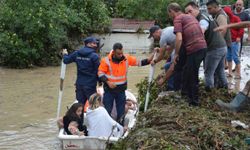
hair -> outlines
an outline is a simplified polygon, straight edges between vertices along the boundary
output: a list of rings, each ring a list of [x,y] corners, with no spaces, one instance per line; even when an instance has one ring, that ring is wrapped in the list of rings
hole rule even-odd
[[[188,3],[185,5],[185,8],[189,6],[193,6],[192,7],[197,9],[198,8],[200,7],[194,2],[192,1]]]
[[[207,6],[211,5],[215,6],[219,6],[219,2],[215,0],[211,0],[207,2],[206,5]]]
[[[95,93],[91,95],[89,99],[89,108],[93,110],[99,107],[101,102],[101,95],[97,93]]]
[[[170,3],[167,8],[167,9],[169,13],[171,9],[172,10],[176,12],[180,12],[181,10],[181,8],[179,4],[177,3]]]
[[[113,46],[113,50],[116,51],[118,49],[122,49],[123,47],[124,46],[120,43],[115,43]]]
[[[80,103],[74,103],[66,113],[66,117],[67,116],[71,118],[79,118],[79,116],[77,116],[76,112],[79,107],[83,107],[84,106]]]

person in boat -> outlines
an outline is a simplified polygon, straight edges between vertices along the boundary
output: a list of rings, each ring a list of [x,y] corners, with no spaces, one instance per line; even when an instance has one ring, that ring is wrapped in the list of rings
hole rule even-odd
[[[63,61],[66,65],[70,63],[75,62],[77,66],[77,77],[75,85],[76,87],[76,98],[78,102],[83,104],[83,106],[84,106],[87,100],[94,93],[96,93],[96,89],[98,78],[97,74],[99,65],[100,63],[98,54],[96,52],[97,45],[97,41],[96,38],[92,37],[87,37],[84,41],[85,46],[79,50],[75,51],[69,55],[66,49],[63,50]]]
[[[89,107],[86,114],[86,119],[88,130],[88,135],[91,136],[100,136],[107,137],[111,136],[116,137],[120,137],[122,136],[124,131],[122,126],[114,120],[111,117],[108,113],[106,109],[102,106],[101,95],[97,93],[96,93],[92,95],[91,96],[89,100]]]
[[[249,103],[250,99],[250,80],[248,80],[243,90],[237,94],[234,98],[230,103],[226,103],[220,100],[217,100],[216,103],[221,109],[226,110],[233,112],[239,112],[244,110]]]
[[[63,118],[63,124],[65,132],[69,135],[86,135],[88,134],[87,129],[85,125],[84,126],[81,118],[83,110],[83,105],[80,103],[74,103],[66,113],[64,117]]]
[[[73,119],[69,124],[68,129],[72,135],[80,135],[78,136],[84,135],[84,132],[79,131],[79,128],[78,130],[79,124],[78,125],[77,120],[73,121]]]
[[[114,100],[116,102],[117,118],[118,121],[122,120],[123,115],[124,117],[126,99],[125,92],[127,88],[127,77],[128,67],[131,66],[142,66],[150,64],[151,60],[153,59],[153,55],[152,55],[148,58],[141,60],[140,60],[133,56],[129,55],[124,55],[123,52],[123,47],[121,43],[116,43],[113,45],[113,49],[108,56],[102,59],[98,70],[98,75],[100,79],[100,81],[104,82],[104,95],[103,100],[104,106],[108,113],[111,115]],[[119,123],[123,124],[122,122]]]

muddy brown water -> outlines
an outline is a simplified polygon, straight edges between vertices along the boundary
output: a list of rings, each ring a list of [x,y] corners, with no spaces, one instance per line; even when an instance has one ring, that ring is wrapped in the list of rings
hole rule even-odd
[[[52,67],[28,69],[23,70],[0,68],[0,149],[45,149],[43,150],[52,149],[61,149],[60,141],[57,139],[58,131],[56,124],[56,118],[57,104],[59,85],[60,66],[56,67]],[[62,105],[61,115],[65,114],[66,107],[72,103],[75,97],[74,88],[74,84],[76,77],[76,69],[75,64],[69,64],[67,68],[64,87]],[[128,89],[136,94],[137,90],[136,89],[135,84],[139,82],[149,74],[149,66],[143,67],[130,67],[128,75]],[[250,68],[246,67],[250,64],[249,53],[245,53],[244,57],[241,58],[242,62],[242,80],[238,80],[230,79],[230,85],[232,89],[238,90],[242,88],[248,79],[250,79]],[[157,75],[160,71],[160,66],[159,64],[156,70]],[[144,58],[144,55],[139,55],[138,57]],[[203,72],[202,68],[200,72]]]
[[[59,86],[60,66],[56,67],[52,67],[28,69],[23,70],[0,68],[0,149],[61,149],[60,143],[57,138],[58,130],[56,124],[56,117],[58,96]],[[64,85],[61,115],[65,114],[66,107],[72,103],[75,99],[74,84],[76,77],[76,68],[75,64],[67,65]],[[128,75],[128,89],[135,94],[137,91],[135,85],[142,79],[149,75],[149,66],[142,67],[130,67]],[[145,58],[145,55],[138,55],[139,58]],[[155,69],[157,73],[160,71],[159,67]]]

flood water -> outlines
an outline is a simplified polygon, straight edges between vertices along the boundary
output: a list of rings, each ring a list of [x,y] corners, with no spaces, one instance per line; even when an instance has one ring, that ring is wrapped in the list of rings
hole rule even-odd
[[[61,149],[59,140],[57,139],[58,129],[56,125],[56,117],[58,96],[59,86],[60,66],[56,67],[52,67],[28,69],[23,70],[0,68],[0,149],[45,149],[43,150],[52,149]],[[67,65],[63,94],[61,116],[66,112],[66,107],[72,103],[75,99],[74,84],[76,77],[76,69],[75,64]],[[149,66],[142,67],[130,67],[128,74],[128,89],[136,94],[137,91],[135,85],[138,82],[149,74]],[[140,58],[146,58],[146,55],[136,55]],[[156,69],[156,73],[160,71],[160,69]]]
[[[0,68],[0,149],[37,149],[46,150],[61,149],[60,142],[57,138],[58,130],[56,123],[56,114],[59,85],[60,66],[56,67],[52,67],[28,69],[21,70],[13,69]],[[66,111],[66,106],[72,103],[75,97],[74,88],[74,84],[76,77],[76,71],[75,64],[71,64],[67,66],[63,95],[61,116]],[[136,94],[137,90],[136,89],[135,84],[148,75],[149,71],[149,66],[144,67],[130,67],[128,75],[128,89]],[[250,68],[246,66],[250,64],[249,55],[250,57],[250,50],[244,52],[242,59],[242,80],[238,80],[230,79],[230,85],[232,89],[241,89],[249,78]],[[158,65],[156,73],[160,73],[160,65]],[[145,55],[139,55],[140,58],[145,58]]]

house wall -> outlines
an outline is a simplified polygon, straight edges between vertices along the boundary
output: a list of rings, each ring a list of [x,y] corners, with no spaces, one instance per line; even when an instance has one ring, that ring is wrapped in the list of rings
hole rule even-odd
[[[111,33],[113,34],[96,35],[96,37],[101,38],[101,44],[104,43],[104,45],[102,49],[102,52],[109,52],[112,48],[114,43],[118,42],[122,43],[124,51],[127,53],[139,53],[148,52],[150,49],[150,47],[153,43],[153,39],[148,39],[149,34],[128,33]]]

